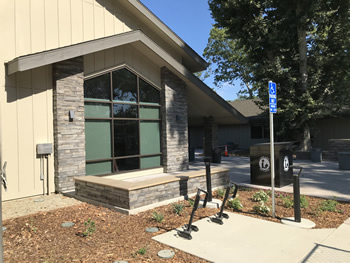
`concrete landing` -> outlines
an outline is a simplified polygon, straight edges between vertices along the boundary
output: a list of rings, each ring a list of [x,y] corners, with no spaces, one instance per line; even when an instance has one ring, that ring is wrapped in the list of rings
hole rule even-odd
[[[216,262],[275,262],[293,263],[300,262],[336,230],[334,229],[303,229],[241,215],[228,212],[230,219],[224,219],[224,225],[219,225],[211,222],[210,218],[205,218],[194,223],[199,228],[199,232],[191,232],[192,240],[185,239],[178,236],[175,230],[166,233],[152,238],[160,242],[194,255],[209,261]],[[350,251],[350,248],[341,248],[345,251]],[[347,261],[343,262],[350,262],[350,253]]]

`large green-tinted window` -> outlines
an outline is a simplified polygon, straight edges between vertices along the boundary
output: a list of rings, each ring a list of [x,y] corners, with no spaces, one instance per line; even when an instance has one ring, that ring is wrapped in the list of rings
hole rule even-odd
[[[159,90],[126,68],[114,71],[86,80],[84,86],[85,105],[86,159],[86,173],[89,175],[101,175],[121,172],[130,170],[145,169],[161,166],[160,123],[160,94]]]

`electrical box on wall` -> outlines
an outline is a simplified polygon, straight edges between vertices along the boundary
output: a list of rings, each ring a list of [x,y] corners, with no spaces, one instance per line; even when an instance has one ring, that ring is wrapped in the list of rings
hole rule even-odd
[[[52,153],[52,143],[44,143],[42,144],[37,144],[37,154],[43,155],[47,155]]]

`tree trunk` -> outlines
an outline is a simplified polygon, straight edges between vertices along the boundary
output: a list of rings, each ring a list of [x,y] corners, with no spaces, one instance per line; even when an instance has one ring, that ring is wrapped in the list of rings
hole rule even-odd
[[[298,21],[297,28],[298,44],[299,58],[299,62],[300,84],[303,92],[307,92],[308,86],[307,62],[307,52],[306,29],[306,16],[304,12],[303,14],[302,0],[298,0],[297,3],[296,14]],[[310,131],[309,127],[305,124],[303,132],[303,137],[301,141],[301,150],[307,151],[311,149],[311,144]]]

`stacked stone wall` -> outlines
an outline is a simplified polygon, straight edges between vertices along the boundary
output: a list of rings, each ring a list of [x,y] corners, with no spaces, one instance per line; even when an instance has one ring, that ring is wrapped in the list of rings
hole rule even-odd
[[[198,188],[206,189],[206,178],[204,173],[203,175],[186,179],[182,179],[148,187],[130,190],[113,187],[106,185],[98,184],[91,182],[86,182],[83,180],[76,180],[76,195],[85,199],[92,200],[101,203],[125,209],[133,209],[171,199],[196,193]],[[228,182],[228,170],[212,173],[212,188],[227,186]]]
[[[188,122],[187,109],[186,86],[185,82],[179,78],[164,66],[161,71],[162,87],[161,95],[162,115],[162,142],[163,164],[165,172],[171,172],[184,170],[188,169]]]
[[[55,188],[56,192],[66,192],[73,191],[75,186],[73,177],[85,175],[85,139],[84,104],[84,91],[83,86],[84,82],[83,75],[83,57],[76,58],[60,62],[53,65],[54,87],[54,142],[55,164]],[[69,113],[70,110],[74,112],[74,118],[70,120]]]

